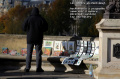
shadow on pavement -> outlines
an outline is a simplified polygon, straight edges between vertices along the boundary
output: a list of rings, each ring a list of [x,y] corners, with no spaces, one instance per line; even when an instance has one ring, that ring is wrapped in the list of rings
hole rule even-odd
[[[68,72],[54,72],[52,71],[38,72],[33,71],[35,72],[26,72],[28,73],[21,71],[17,71],[19,70],[15,71],[8,71],[1,74],[1,71],[0,74],[0,79],[92,79],[94,78],[87,76],[89,75],[83,74],[72,74]]]
[[[74,70],[69,72],[72,72],[70,73],[81,74],[85,74],[85,70],[87,70],[88,69],[84,63],[83,64],[83,60],[79,66],[71,65],[68,66],[72,67],[70,68]]]
[[[61,64],[63,62],[60,61],[60,57],[50,57],[47,59],[50,63],[51,64],[54,66],[55,70],[54,69],[55,72],[60,71],[58,72],[62,71],[60,72],[65,72],[66,68],[65,66]]]
[[[19,60],[13,59],[9,59],[5,58],[7,59],[0,59],[0,72],[4,72],[3,73],[9,70],[19,70],[21,67],[22,66],[24,65],[19,63],[25,62],[25,60]]]

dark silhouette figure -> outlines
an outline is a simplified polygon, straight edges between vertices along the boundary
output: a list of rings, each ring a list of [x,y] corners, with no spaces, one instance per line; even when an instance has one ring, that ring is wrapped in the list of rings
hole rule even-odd
[[[43,36],[43,32],[47,31],[48,27],[48,25],[46,21],[39,13],[39,9],[35,7],[34,9],[33,7],[31,14],[25,21],[23,25],[23,30],[27,32],[27,50],[26,65],[25,72],[29,72],[29,71],[31,67],[31,63],[33,48],[35,44],[36,54],[36,69],[37,67],[36,72],[43,72],[45,71],[41,68],[42,62],[41,64],[42,60],[41,55],[42,54],[42,50],[41,47],[42,49]]]

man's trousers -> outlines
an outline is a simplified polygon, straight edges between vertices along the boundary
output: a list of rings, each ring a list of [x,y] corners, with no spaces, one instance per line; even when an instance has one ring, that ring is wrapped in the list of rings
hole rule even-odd
[[[30,69],[31,67],[32,54],[33,50],[34,44],[27,44],[27,51],[26,64],[26,69]],[[36,68],[41,68],[42,63],[42,59],[41,54],[42,56],[42,49],[41,51],[42,45],[35,45],[36,55]]]

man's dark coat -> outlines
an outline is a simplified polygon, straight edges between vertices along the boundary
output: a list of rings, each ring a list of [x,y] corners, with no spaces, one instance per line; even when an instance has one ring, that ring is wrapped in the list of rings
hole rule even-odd
[[[23,30],[27,32],[27,44],[41,44],[43,39],[43,32],[47,31],[48,27],[48,25],[45,19],[42,17],[41,16],[39,13],[38,7],[37,9],[36,7],[34,8],[33,9],[30,16],[26,19],[23,25]]]

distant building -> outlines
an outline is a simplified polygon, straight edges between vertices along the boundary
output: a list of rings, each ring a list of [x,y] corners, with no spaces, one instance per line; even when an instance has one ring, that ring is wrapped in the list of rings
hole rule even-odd
[[[0,16],[7,12],[9,9],[15,7],[17,5],[21,5],[27,7],[25,8],[32,7],[36,7],[40,5],[38,4],[46,4],[50,5],[54,0],[0,0]]]

